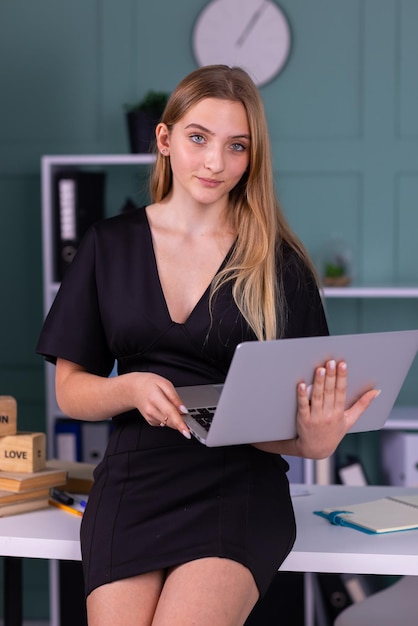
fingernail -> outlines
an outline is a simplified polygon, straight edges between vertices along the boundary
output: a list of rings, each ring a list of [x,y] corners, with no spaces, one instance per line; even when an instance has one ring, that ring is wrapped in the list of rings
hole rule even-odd
[[[322,367],[320,368],[319,368],[318,372],[319,376],[324,377],[326,373],[326,369]]]
[[[381,394],[382,390],[380,389],[375,391],[377,392],[376,393],[373,399],[375,399]]]
[[[330,360],[328,363],[330,369],[333,370],[335,369],[336,365],[336,361],[334,360]]]
[[[190,439],[191,439],[191,435],[189,431],[187,430],[182,430],[181,432],[185,438]]]
[[[179,409],[182,414],[188,414],[188,409],[184,405],[180,405]]]

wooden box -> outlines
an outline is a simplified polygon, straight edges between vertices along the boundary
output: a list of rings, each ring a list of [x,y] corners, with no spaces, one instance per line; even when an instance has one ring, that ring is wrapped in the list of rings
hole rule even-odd
[[[0,438],[0,470],[11,472],[36,472],[45,468],[46,462],[46,437],[45,433],[27,433],[23,432],[12,435],[7,435]]]
[[[17,430],[17,404],[16,399],[12,396],[0,395],[0,436],[7,435],[11,435],[16,434]]]

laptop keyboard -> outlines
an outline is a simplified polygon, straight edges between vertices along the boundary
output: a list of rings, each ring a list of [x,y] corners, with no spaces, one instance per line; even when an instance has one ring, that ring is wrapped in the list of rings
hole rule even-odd
[[[203,407],[199,408],[189,408],[188,411],[191,416],[207,431],[209,430],[214,414],[216,407]]]

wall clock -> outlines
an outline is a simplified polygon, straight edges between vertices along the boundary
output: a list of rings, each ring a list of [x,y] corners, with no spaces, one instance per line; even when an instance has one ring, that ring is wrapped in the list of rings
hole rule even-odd
[[[193,52],[199,66],[222,63],[230,66],[237,65],[248,71],[257,85],[261,86],[272,80],[284,67],[290,51],[291,35],[288,21],[279,6],[271,0],[213,0],[207,4],[198,16],[193,28],[192,39]]]

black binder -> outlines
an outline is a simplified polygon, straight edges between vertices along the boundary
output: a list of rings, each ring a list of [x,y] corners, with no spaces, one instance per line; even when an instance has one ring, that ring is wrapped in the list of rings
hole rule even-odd
[[[304,626],[304,577],[303,573],[295,572],[277,572],[277,573],[265,595],[258,601],[246,621],[244,626],[281,626]]]
[[[344,579],[340,574],[328,573],[317,573],[319,585],[322,595],[326,613],[331,624],[333,623],[336,617],[346,608],[353,603],[351,596],[346,586]]]
[[[104,212],[105,173],[77,170],[62,170],[56,173],[54,180],[55,234],[55,250],[54,277],[55,281],[61,281],[66,269],[72,261],[77,251],[81,239],[91,224],[103,218]]]

